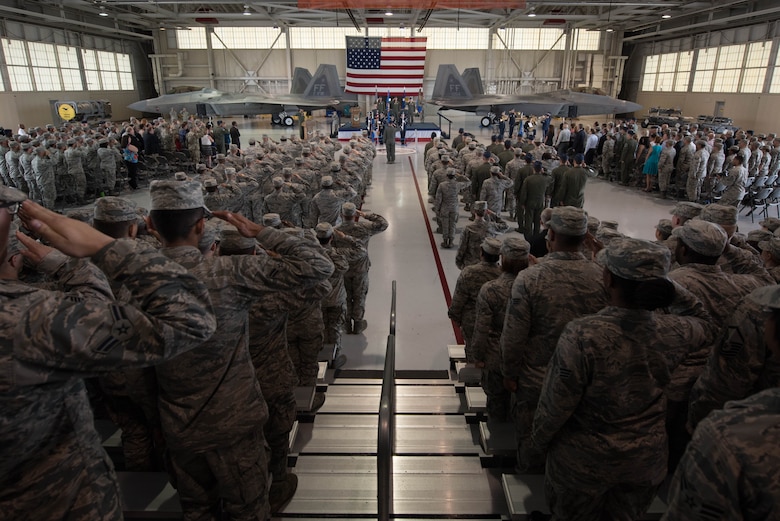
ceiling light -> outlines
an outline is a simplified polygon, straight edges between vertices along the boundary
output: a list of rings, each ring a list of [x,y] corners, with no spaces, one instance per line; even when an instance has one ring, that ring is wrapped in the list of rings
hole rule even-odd
[[[389,10],[385,12],[385,16],[393,16],[393,12]]]
[[[668,13],[663,13],[665,14],[662,14],[661,18],[666,19],[668,19],[672,17],[672,15]]]
[[[252,14],[250,10],[248,5],[244,5],[244,10],[242,14],[245,16],[249,16]]]
[[[107,12],[106,11],[104,6],[100,6],[99,11],[99,16],[105,17],[109,16]]]
[[[615,31],[611,28],[607,28],[609,29],[606,29],[606,32],[611,33]]]
[[[535,17],[537,16],[535,12],[531,12],[526,16],[531,17]]]

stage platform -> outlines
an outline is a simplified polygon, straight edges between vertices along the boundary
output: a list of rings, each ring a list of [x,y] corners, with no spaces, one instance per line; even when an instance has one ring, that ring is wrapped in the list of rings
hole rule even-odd
[[[431,140],[431,134],[435,132],[438,138],[441,134],[441,128],[437,125],[432,123],[418,122],[408,126],[406,132],[406,138],[407,142],[426,142]],[[356,133],[360,133],[367,128],[365,125],[359,126],[345,125],[339,128],[338,137],[339,141],[348,141]],[[400,143],[400,132],[396,132],[396,141]]]

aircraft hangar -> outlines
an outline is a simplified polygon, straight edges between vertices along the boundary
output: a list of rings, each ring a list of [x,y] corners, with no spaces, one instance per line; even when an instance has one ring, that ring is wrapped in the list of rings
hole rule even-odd
[[[487,94],[532,94],[579,87],[591,88],[644,106],[678,108],[687,116],[708,115],[731,117],[738,126],[772,131],[780,92],[780,73],[776,74],[778,9],[774,2],[755,0],[721,2],[672,0],[640,1],[463,1],[422,3],[389,1],[367,8],[364,2],[276,0],[266,2],[145,0],[0,1],[3,65],[0,69],[4,90],[0,121],[41,125],[51,120],[50,99],[109,100],[116,118],[124,119],[134,114],[126,105],[184,88],[210,88],[228,93],[289,94],[297,66],[314,72],[320,64],[335,64],[342,85],[346,76],[345,37],[352,36],[427,37],[422,97],[430,96],[439,64],[454,64],[461,70],[479,68]],[[367,108],[370,95],[364,95],[363,103]]]
[[[398,75],[393,89],[423,109],[424,121],[455,136],[460,125],[488,144],[494,128],[479,128],[485,114],[453,115],[451,93],[466,90],[489,99],[522,99],[541,110],[565,117],[578,116],[564,96],[598,96],[632,111],[611,110],[606,120],[645,119],[648,112],[730,118],[734,126],[764,134],[780,130],[775,115],[780,113],[780,10],[777,0],[241,0],[0,0],[0,127],[59,125],[72,120],[121,122],[186,111],[212,119],[238,120],[243,144],[264,134],[285,141],[299,132],[294,106],[333,110],[355,102],[353,112],[365,117],[391,89],[362,89],[349,59],[350,40],[370,51],[368,38],[415,39],[402,68],[416,57],[414,78]],[[365,301],[366,330],[343,335],[344,366],[333,371],[333,348],[320,361],[316,385],[296,388],[296,419],[289,435],[287,462],[297,481],[297,492],[273,514],[273,519],[465,519],[520,520],[549,519],[544,475],[516,472],[517,447],[513,422],[489,422],[486,394],[480,389],[480,371],[468,362],[461,331],[448,313],[461,276],[457,251],[440,243],[425,173],[425,143],[416,139],[397,145],[398,161],[391,161],[383,144],[373,162],[373,185],[364,195],[361,219],[378,213],[389,222],[388,230],[371,240],[371,290]],[[104,416],[94,423],[103,447],[116,465],[124,519],[182,519],[182,503],[164,467],[139,472],[128,468],[118,423]],[[622,186],[603,178],[586,182],[584,209],[633,237],[651,240],[677,201],[641,192],[643,186]],[[671,486],[666,480],[641,519],[662,519]],[[142,207],[150,207],[149,184],[137,189],[124,188],[121,194]],[[748,215],[740,208],[739,231],[758,230],[755,204]],[[178,153],[184,177],[197,175],[199,165]],[[780,183],[775,200],[764,199],[763,217],[780,207]],[[509,222],[503,237],[522,238],[520,223]],[[475,217],[460,205],[458,233]],[[319,411],[311,410],[317,395],[327,396]],[[438,82],[440,71],[450,72],[453,82]],[[710,509],[707,519],[732,519]],[[39,487],[55,497],[55,487]],[[175,178],[170,168],[160,176]]]

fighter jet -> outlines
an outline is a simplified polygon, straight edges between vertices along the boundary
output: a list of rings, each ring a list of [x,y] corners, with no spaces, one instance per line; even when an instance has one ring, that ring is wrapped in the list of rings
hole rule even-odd
[[[177,111],[185,109],[192,114],[227,116],[271,114],[273,123],[292,127],[294,121],[291,115],[302,109],[306,110],[331,107],[336,108],[357,104],[357,97],[353,94],[345,94],[340,86],[335,65],[321,64],[313,77],[307,69],[298,67],[294,72],[291,93],[287,95],[270,95],[246,93],[226,93],[215,89],[205,88],[195,91],[164,95],[136,102],[127,107],[140,112],[166,114],[172,109]]]
[[[554,116],[574,118],[587,115],[630,113],[643,108],[638,104],[613,98],[605,95],[587,92],[583,89],[573,90],[565,89],[545,93],[528,95],[485,95],[483,88],[479,69],[475,68],[466,69],[461,77],[456,66],[452,64],[444,64],[439,67],[432,97],[429,102],[443,109],[451,109],[475,113],[482,116],[480,123],[484,127],[490,126],[502,112],[512,109],[527,115],[541,115],[550,114]]]

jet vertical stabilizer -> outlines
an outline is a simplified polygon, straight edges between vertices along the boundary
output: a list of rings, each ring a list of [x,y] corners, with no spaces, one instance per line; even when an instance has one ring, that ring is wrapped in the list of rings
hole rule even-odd
[[[473,98],[473,94],[454,64],[441,64],[439,67],[434,87],[432,99],[450,99],[467,100]]]
[[[312,79],[312,75],[308,69],[301,67],[295,67],[292,80],[291,94],[303,94],[308,86]]]

